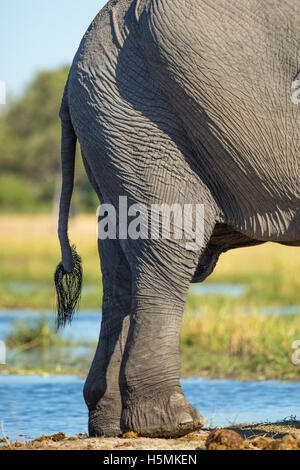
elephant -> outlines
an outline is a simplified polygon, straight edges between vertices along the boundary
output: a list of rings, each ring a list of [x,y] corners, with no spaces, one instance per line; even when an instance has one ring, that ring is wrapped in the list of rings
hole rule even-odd
[[[196,431],[204,425],[204,417],[185,399],[180,382],[180,331],[188,290],[191,283],[204,281],[213,271],[221,254],[231,249],[254,246],[267,242],[300,246],[299,166],[300,91],[300,2],[296,0],[154,0],[110,0],[97,15],[84,36],[73,61],[65,88],[59,113],[62,127],[62,185],[58,229],[62,258],[55,275],[58,300],[58,324],[63,325],[70,320],[78,305],[82,280],[81,259],[68,237],[68,216],[74,182],[75,148],[79,141],[86,173],[99,199],[100,206],[118,208],[120,197],[126,198],[130,206],[137,204],[150,209],[156,205],[202,207],[202,242],[191,248],[186,242],[189,237],[149,237],[109,236],[98,240],[103,287],[102,321],[99,342],[83,391],[89,414],[89,435],[94,436],[118,436],[130,431],[149,437],[177,437]],[[172,217],[171,236],[177,227]],[[116,224],[121,227],[121,216],[117,213]]]

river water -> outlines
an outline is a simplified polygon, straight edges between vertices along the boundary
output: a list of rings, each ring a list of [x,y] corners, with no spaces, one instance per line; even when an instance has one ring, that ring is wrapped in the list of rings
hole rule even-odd
[[[29,440],[44,434],[51,434],[62,431],[69,436],[87,432],[87,412],[82,393],[84,380],[74,375],[26,375],[0,375],[0,439],[4,434],[12,440]],[[300,417],[300,383],[282,383],[275,381],[247,382],[224,380],[210,380],[198,378],[182,379],[182,387],[187,398],[201,413],[206,418],[208,426],[227,426],[231,424],[266,422],[273,422],[294,416]],[[75,318],[73,324],[62,332],[62,336],[89,343],[97,341],[100,329],[101,313],[89,311],[79,313]],[[0,311],[0,340],[4,340],[16,320],[22,319],[26,324],[36,320],[40,314],[33,311]],[[79,346],[63,351],[76,360],[76,354],[81,355],[91,354],[87,359],[87,371],[91,359],[93,348]],[[54,313],[44,313],[45,317],[51,324],[55,321]],[[238,288],[231,286],[230,291],[232,296],[242,295]],[[265,314],[279,313],[269,310]],[[289,309],[282,314],[292,313]],[[8,364],[11,359],[8,352]],[[36,368],[38,359],[34,359]]]
[[[5,434],[12,440],[24,441],[38,437],[44,434],[52,434],[58,432],[63,432],[68,436],[74,436],[78,434],[87,432],[87,411],[82,394],[84,380],[76,376],[28,376],[0,375],[0,416],[1,434]],[[246,382],[222,380],[207,380],[196,378],[182,380],[182,387],[188,400],[200,411],[207,421],[207,426],[227,426],[231,424],[261,422],[282,420],[291,416],[300,416],[300,383],[282,383],[274,381],[264,382]]]

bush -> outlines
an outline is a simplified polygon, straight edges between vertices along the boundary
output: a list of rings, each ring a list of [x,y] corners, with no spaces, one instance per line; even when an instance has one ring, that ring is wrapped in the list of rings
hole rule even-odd
[[[15,212],[15,211],[22,212],[30,210],[32,206],[36,205],[36,191],[34,187],[27,180],[21,176],[17,175],[5,175],[0,177],[0,210],[10,212],[10,211]]]
[[[66,343],[59,337],[54,327],[52,326],[42,316],[33,322],[27,323],[23,320],[19,320],[15,322],[6,339],[7,346],[12,349],[16,348],[35,349],[40,348],[45,349],[54,346],[60,346]]]

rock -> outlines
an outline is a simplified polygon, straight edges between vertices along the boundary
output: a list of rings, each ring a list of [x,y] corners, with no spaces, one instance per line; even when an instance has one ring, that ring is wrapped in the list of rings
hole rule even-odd
[[[270,447],[270,450],[300,450],[300,447],[298,446],[297,439],[296,439],[291,435],[285,435],[282,439],[276,440],[274,440]]]
[[[210,433],[208,437],[206,442],[206,446],[207,450],[239,450],[244,448],[244,441],[240,435],[236,432],[231,430],[223,429],[219,429]]]
[[[264,437],[258,437],[258,438],[251,440],[250,443],[252,446],[260,450],[269,450],[271,446],[274,441],[272,438]]]
[[[44,435],[36,439],[34,439],[35,442],[39,442],[48,441],[58,442],[66,439],[66,437],[64,433],[60,432],[59,433],[51,435],[50,436]]]
[[[123,434],[122,438],[123,437],[125,439],[138,439],[138,437],[139,437],[137,433],[130,431],[132,432],[130,432]]]
[[[299,447],[300,447],[300,430],[296,430],[291,433],[289,434],[292,436],[296,439]]]
[[[23,445],[21,442],[17,441],[14,443],[14,447],[16,448],[20,448],[24,446]]]
[[[280,439],[275,439],[264,437],[260,437],[252,441],[251,442],[252,446],[256,447],[257,449],[264,450],[300,450],[300,441],[297,440],[297,435],[296,437],[292,434],[288,434],[284,436]]]

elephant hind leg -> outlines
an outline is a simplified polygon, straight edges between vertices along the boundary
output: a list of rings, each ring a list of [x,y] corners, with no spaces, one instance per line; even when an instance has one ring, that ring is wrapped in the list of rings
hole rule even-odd
[[[120,367],[127,337],[131,307],[131,273],[130,268],[117,240],[104,240],[99,242],[99,251],[101,262],[103,285],[102,323],[99,341],[93,362],[84,387],[84,397],[89,410],[89,436],[117,436],[121,434],[120,423],[122,408],[122,404],[119,385],[119,377]]]
[[[194,407],[188,403],[182,391],[180,383],[180,365],[179,342],[183,311],[190,282],[195,266],[195,255],[178,244],[171,246],[168,241],[144,240],[137,252],[137,246],[128,248],[129,241],[123,242],[131,267],[133,278],[132,307],[131,321],[120,373],[120,384],[123,406],[121,425],[123,432],[134,431],[146,437],[178,437],[195,431],[203,426],[205,420]],[[172,259],[173,263],[168,262]]]

